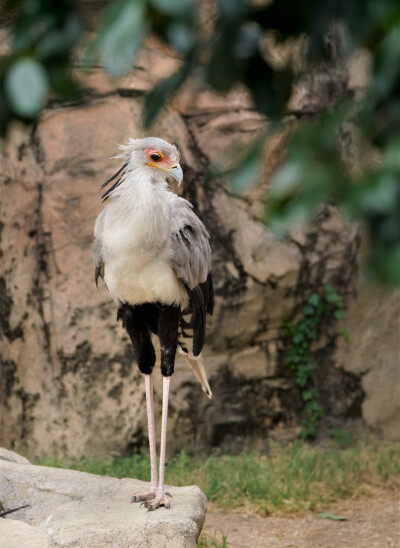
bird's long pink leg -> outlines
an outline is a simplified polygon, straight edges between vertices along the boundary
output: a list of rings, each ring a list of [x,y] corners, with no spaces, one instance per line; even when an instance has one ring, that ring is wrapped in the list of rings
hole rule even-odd
[[[148,430],[149,447],[150,451],[151,475],[151,491],[140,495],[133,496],[131,500],[133,502],[143,502],[155,498],[158,486],[157,464],[156,451],[155,431],[154,414],[153,385],[153,373],[144,375],[145,377],[146,402],[147,408]]]
[[[162,417],[161,436],[160,459],[160,465],[159,472],[160,480],[157,493],[159,495],[164,495],[164,480],[165,468],[166,446],[167,427],[168,409],[169,389],[170,381],[170,377],[163,377],[163,394]]]
[[[159,473],[159,482],[155,499],[154,499],[145,504],[149,511],[154,510],[163,504],[168,509],[170,506],[167,495],[165,491],[164,478],[165,467],[166,447],[167,427],[168,405],[170,378],[163,376],[163,393],[162,414],[161,439]]]
[[[156,454],[155,427],[154,418],[154,411],[153,388],[153,377],[152,373],[149,375],[145,375],[146,397],[147,408],[148,428],[149,447],[150,451],[151,473],[151,486],[152,490],[156,490],[158,486],[157,461]]]

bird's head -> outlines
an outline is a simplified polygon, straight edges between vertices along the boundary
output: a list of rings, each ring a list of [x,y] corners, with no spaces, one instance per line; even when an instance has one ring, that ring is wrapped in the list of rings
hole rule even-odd
[[[147,169],[151,175],[157,177],[167,174],[172,176],[180,185],[183,179],[183,173],[179,163],[180,154],[176,146],[169,143],[161,139],[153,137],[148,137],[141,139],[130,139],[128,145],[121,145],[119,148],[124,151],[118,156],[124,158],[127,162],[130,169],[139,168]]]

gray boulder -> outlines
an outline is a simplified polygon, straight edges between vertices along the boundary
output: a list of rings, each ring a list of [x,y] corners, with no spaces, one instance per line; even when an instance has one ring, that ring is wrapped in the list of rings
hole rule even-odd
[[[0,548],[52,548],[56,546],[52,541],[51,537],[43,530],[16,519],[0,519]]]
[[[147,512],[143,507],[129,502],[131,496],[149,489],[149,484],[133,479],[121,479],[106,477],[70,470],[38,466],[6,460],[0,458],[0,499],[6,508],[10,509],[24,505],[28,506],[0,520],[0,548],[10,548],[14,546],[31,546],[24,538],[33,539],[35,548],[50,547],[72,547],[99,548],[111,546],[115,548],[136,547],[190,548],[196,546],[205,519],[206,497],[198,487],[167,487],[173,497],[170,511],[162,508],[154,512]],[[33,531],[30,536],[29,525]]]

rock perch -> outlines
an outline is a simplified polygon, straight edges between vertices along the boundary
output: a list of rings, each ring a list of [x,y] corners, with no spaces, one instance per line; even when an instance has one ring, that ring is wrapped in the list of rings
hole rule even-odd
[[[147,487],[146,483],[135,479],[121,479],[99,476],[77,471],[32,465],[15,453],[0,449],[0,499],[7,510],[25,504],[30,506],[0,520],[0,548],[28,547],[43,548],[75,547],[96,548],[108,547],[119,548],[150,547],[179,548],[193,548],[197,546],[197,541],[204,523],[206,510],[206,497],[198,487],[167,487],[173,496],[174,504],[168,512],[163,509],[156,513],[148,513],[129,503],[129,497]]]

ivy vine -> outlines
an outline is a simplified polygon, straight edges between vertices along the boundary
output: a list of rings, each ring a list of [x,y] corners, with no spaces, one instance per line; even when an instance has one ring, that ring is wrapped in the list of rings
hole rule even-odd
[[[296,383],[300,387],[302,399],[304,403],[305,418],[302,422],[303,427],[300,433],[302,439],[312,438],[316,436],[320,423],[325,414],[323,407],[319,404],[319,392],[314,385],[314,378],[317,365],[312,359],[310,353],[310,345],[321,336],[321,326],[323,322],[330,319],[339,320],[344,317],[344,305],[342,299],[331,285],[324,285],[320,293],[315,292],[310,295],[302,309],[303,317],[294,323],[288,320],[283,321],[283,332],[289,337],[290,345],[284,360],[296,375]],[[343,329],[338,329],[337,332],[349,340],[347,332]]]

